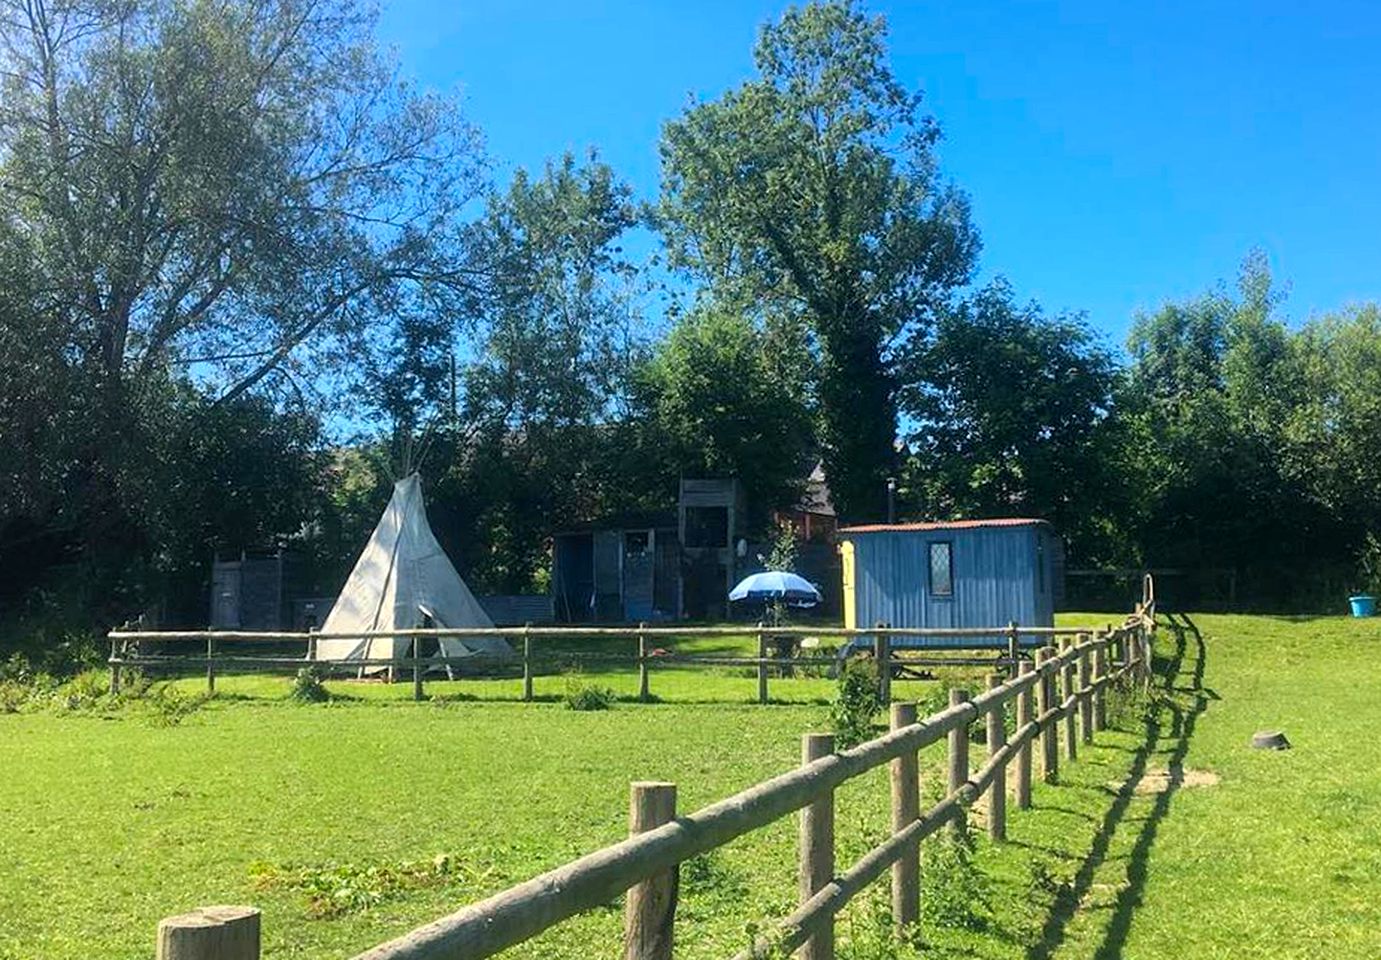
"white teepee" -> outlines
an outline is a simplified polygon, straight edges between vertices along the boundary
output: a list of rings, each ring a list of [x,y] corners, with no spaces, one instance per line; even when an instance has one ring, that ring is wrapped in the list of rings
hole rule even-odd
[[[325,634],[348,634],[424,627],[493,627],[493,623],[458,574],[433,534],[424,509],[420,479],[415,473],[397,482],[389,503],[320,630]],[[316,646],[319,661],[386,660],[410,656],[413,639],[406,637],[361,637],[348,639],[320,639]],[[449,657],[480,655],[512,657],[512,648],[500,637],[464,638],[440,638],[440,654]]]

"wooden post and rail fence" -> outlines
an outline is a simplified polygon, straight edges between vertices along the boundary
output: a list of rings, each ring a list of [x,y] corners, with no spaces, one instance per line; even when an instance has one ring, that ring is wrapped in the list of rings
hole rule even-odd
[[[757,682],[757,702],[769,703],[771,675],[788,676],[803,667],[838,668],[841,659],[827,654],[787,656],[771,654],[773,639],[799,639],[804,632],[818,639],[853,643],[856,654],[870,656],[878,667],[880,700],[890,704],[892,673],[899,668],[973,666],[1001,668],[1013,675],[1022,661],[1022,652],[1042,642],[1083,633],[1078,629],[1017,626],[986,628],[897,628],[880,623],[871,628],[745,626],[741,627],[661,627],[644,624],[627,627],[558,627],[422,628],[365,634],[229,631],[141,631],[121,629],[109,632],[112,693],[120,690],[125,670],[148,668],[168,672],[205,671],[208,693],[215,693],[217,677],[233,672],[280,671],[312,667],[337,676],[384,671],[394,678],[411,677],[413,699],[424,700],[426,676],[434,670],[512,669],[521,665],[521,699],[533,701],[536,670],[541,663],[636,665],[638,700],[650,702],[653,669],[692,666],[715,668],[753,668]],[[458,639],[501,638],[518,648],[512,657],[478,654],[462,657],[404,655],[399,657],[319,660],[316,649],[321,640],[406,639],[415,650],[424,639]],[[732,656],[674,652],[654,646],[655,641],[744,637],[745,633],[756,635],[757,656]],[[632,653],[565,649],[545,654],[537,649],[539,641],[604,641],[633,639]],[[238,644],[303,644],[303,655],[226,652]],[[150,653],[143,649],[149,643],[194,644],[205,653]],[[909,639],[922,645],[897,643]]]
[[[643,780],[630,785],[629,838],[558,867],[358,955],[354,960],[481,960],[530,939],[572,917],[603,906],[625,894],[623,960],[671,960],[675,938],[678,865],[792,814],[799,814],[799,905],[736,955],[735,960],[795,954],[808,960],[830,960],[834,955],[834,918],[857,893],[890,872],[893,927],[900,931],[917,922],[921,893],[918,857],[920,840],[943,829],[966,831],[969,806],[986,794],[988,835],[995,843],[1006,840],[1008,782],[1018,810],[1031,806],[1034,753],[1039,749],[1041,779],[1056,781],[1062,740],[1066,761],[1075,761],[1079,742],[1091,743],[1106,724],[1108,687],[1149,683],[1155,608],[1153,589],[1148,579],[1146,598],[1120,626],[1076,631],[1062,650],[1048,644],[1007,675],[991,675],[981,693],[952,689],[949,707],[919,719],[915,703],[893,703],[887,733],[847,750],[835,751],[832,734],[805,733],[800,766],[692,813],[676,814],[676,784]],[[259,916],[251,907],[214,907],[166,920],[159,927],[158,960],[259,960]],[[834,831],[835,791],[847,781],[885,765],[890,769],[891,835],[841,872],[837,867]],[[926,811],[919,805],[919,751],[944,739],[948,743],[947,793]],[[976,771],[970,762],[970,727],[981,720],[986,725],[986,751]],[[1016,728],[1009,736],[1003,721],[1008,703],[1015,706]]]

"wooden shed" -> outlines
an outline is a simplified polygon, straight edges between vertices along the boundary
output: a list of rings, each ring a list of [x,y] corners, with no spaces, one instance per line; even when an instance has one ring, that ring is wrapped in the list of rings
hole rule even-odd
[[[1048,522],[1039,519],[1003,518],[982,520],[853,526],[839,530],[843,588],[844,619],[846,627],[866,627],[882,622],[895,627],[934,628],[959,627],[1000,627],[1012,621],[1024,626],[1052,627],[1054,610],[1063,593],[1064,557],[1062,541]],[[944,646],[943,640],[914,645]]]
[[[679,548],[675,515],[669,514],[629,514],[581,524],[553,534],[552,596],[555,618],[562,622],[626,622],[668,619],[675,615],[680,587]]]

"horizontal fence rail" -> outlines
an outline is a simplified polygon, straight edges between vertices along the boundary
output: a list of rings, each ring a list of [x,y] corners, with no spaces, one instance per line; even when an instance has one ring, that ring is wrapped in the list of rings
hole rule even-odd
[[[766,636],[799,636],[803,634],[822,637],[867,638],[880,634],[898,637],[1006,637],[1011,626],[958,628],[912,628],[881,626],[866,628],[803,625],[793,626],[765,626],[746,623],[742,626],[689,626],[675,627],[644,625],[585,627],[522,626],[508,627],[422,628],[342,633],[273,631],[196,630],[148,631],[117,629],[106,634],[111,639],[175,640],[264,641],[275,642],[302,641],[310,637],[320,640],[387,638],[472,638],[495,637],[518,639],[528,636],[534,639],[625,638],[636,632],[651,637],[740,637],[746,634],[760,634]],[[1035,637],[1070,636],[1085,632],[1089,628],[1018,626],[1018,634]]]
[[[639,673],[639,700],[651,700],[650,675],[655,668],[685,665],[721,668],[757,668],[758,702],[768,703],[771,672],[787,677],[800,667],[837,667],[842,655],[800,652],[790,656],[774,650],[774,641],[811,639],[844,641],[856,656],[868,656],[887,669],[879,669],[882,700],[890,703],[890,680],[894,671],[939,666],[991,666],[1016,672],[1023,654],[1053,639],[1078,637],[1085,628],[1021,626],[1013,622],[1002,628],[895,628],[881,623],[871,628],[746,625],[742,627],[675,627],[640,625],[617,627],[552,627],[422,628],[351,633],[216,630],[186,631],[115,630],[108,633],[112,690],[119,691],[123,668],[194,668],[205,672],[208,690],[214,691],[217,674],[224,671],[291,670],[312,666],[339,675],[385,672],[394,680],[411,673],[415,699],[423,699],[426,675],[434,671],[459,672],[521,667],[523,700],[532,700],[534,669],[542,665],[591,663],[636,665]],[[397,639],[412,640],[411,650],[403,655],[342,660],[319,658],[316,653],[319,641]],[[477,652],[463,656],[415,655],[417,643],[424,639],[462,639],[492,638],[521,642],[512,655]],[[755,636],[757,656],[675,652],[656,647],[654,641],[706,639]],[[624,639],[634,647],[628,652],[541,648],[538,641]],[[195,643],[204,653],[156,653],[142,649],[147,643]],[[303,644],[303,655],[234,650],[253,644]],[[935,654],[970,653],[969,657],[937,657]],[[992,654],[987,659],[971,655],[979,652]],[[906,640],[923,640],[924,644],[906,644]]]

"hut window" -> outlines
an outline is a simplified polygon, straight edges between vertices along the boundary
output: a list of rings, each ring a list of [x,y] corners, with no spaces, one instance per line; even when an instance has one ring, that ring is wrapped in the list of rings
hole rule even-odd
[[[929,544],[929,574],[930,594],[935,597],[951,597],[953,593],[952,546],[951,542],[937,542]]]
[[[624,534],[624,552],[626,557],[640,557],[647,554],[649,543],[649,535],[647,531],[631,531]]]
[[[722,506],[713,507],[685,507],[685,546],[693,548],[720,547],[728,547],[728,509]]]

